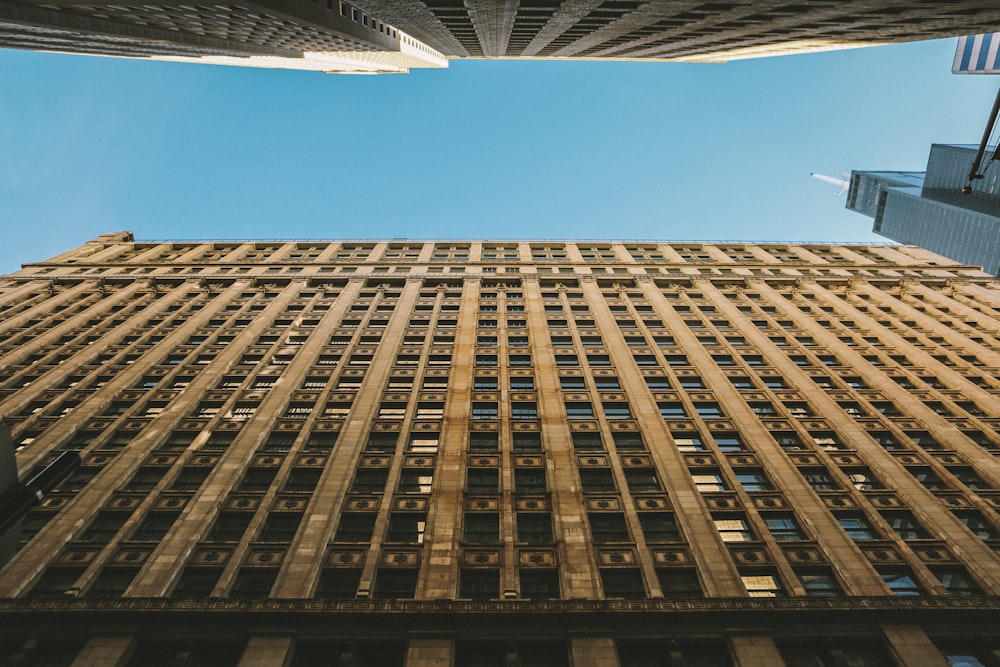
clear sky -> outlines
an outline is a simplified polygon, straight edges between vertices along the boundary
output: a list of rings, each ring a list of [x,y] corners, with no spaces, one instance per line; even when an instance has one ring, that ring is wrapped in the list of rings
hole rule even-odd
[[[415,70],[408,75],[352,76],[138,61],[0,50],[0,273],[56,254],[107,231],[132,230],[139,239],[545,238],[871,241],[870,219],[845,211],[834,186],[809,178],[811,170],[831,174],[852,169],[923,169],[931,142],[978,143],[1000,77],[951,75],[954,39],[886,47],[712,64],[479,61],[453,61],[449,70]]]

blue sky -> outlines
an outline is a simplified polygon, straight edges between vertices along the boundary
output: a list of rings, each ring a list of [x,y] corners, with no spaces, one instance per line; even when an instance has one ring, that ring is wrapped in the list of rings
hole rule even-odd
[[[137,61],[0,50],[0,273],[54,255],[107,231],[132,230],[139,239],[528,238],[803,240],[874,241],[868,218],[845,211],[835,187],[810,178],[808,173],[874,169],[923,169],[930,142],[977,143],[1000,79],[950,74],[954,39],[866,49],[712,64],[457,61],[447,70],[414,70],[411,74],[365,77]]]

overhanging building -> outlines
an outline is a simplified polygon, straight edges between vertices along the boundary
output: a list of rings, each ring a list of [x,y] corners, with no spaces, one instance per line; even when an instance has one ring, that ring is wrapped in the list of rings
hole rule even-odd
[[[0,657],[16,665],[362,666],[791,667],[996,665],[1000,623],[1000,284],[983,273],[912,246],[581,242],[141,242],[113,233],[0,279],[0,413],[13,428],[19,465],[25,474],[67,449],[81,453],[83,466],[25,519],[22,545],[0,572]]]
[[[968,183],[968,174],[977,150],[976,146],[933,144],[925,172],[873,171],[852,171],[846,207],[874,219],[873,231],[897,242],[918,245],[962,263],[980,266],[993,275],[1000,273],[1000,163],[990,162],[982,178]],[[966,194],[962,189],[970,184],[973,192]]]
[[[0,47],[338,72],[399,72],[411,67],[446,67],[446,58],[547,58],[722,62],[735,59],[847,48],[1000,31],[1000,8],[991,0],[972,0],[959,3],[870,0],[863,3],[793,2],[786,0],[745,0],[738,2],[611,0],[519,0],[359,0],[355,5],[337,0],[257,0],[235,4],[186,4],[170,1],[139,5],[108,2],[6,0],[0,3]]]

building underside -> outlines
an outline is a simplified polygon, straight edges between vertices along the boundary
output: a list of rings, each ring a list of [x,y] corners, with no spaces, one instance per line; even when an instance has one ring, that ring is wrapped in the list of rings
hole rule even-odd
[[[259,0],[237,4],[186,4],[175,1],[137,5],[106,2],[4,0],[0,5],[0,47],[216,63],[359,72],[363,65],[329,60],[374,51],[389,55],[370,71],[404,71],[408,67],[442,67],[447,58],[544,58],[722,62],[735,59],[847,48],[1000,31],[1000,9],[994,1],[976,0],[957,3],[874,0],[853,3],[785,0],[729,0],[721,3],[690,0],[361,0],[353,5],[339,0]]]

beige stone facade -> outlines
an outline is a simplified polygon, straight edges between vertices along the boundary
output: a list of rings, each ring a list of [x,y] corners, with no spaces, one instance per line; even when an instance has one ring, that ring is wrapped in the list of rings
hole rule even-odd
[[[979,271],[910,246],[651,242],[138,242],[119,232],[0,278],[0,412],[13,430],[23,474],[68,449],[81,452],[83,467],[25,519],[22,545],[0,573],[0,657],[26,665],[456,666],[689,667],[995,665],[1000,577],[1000,283]]]

